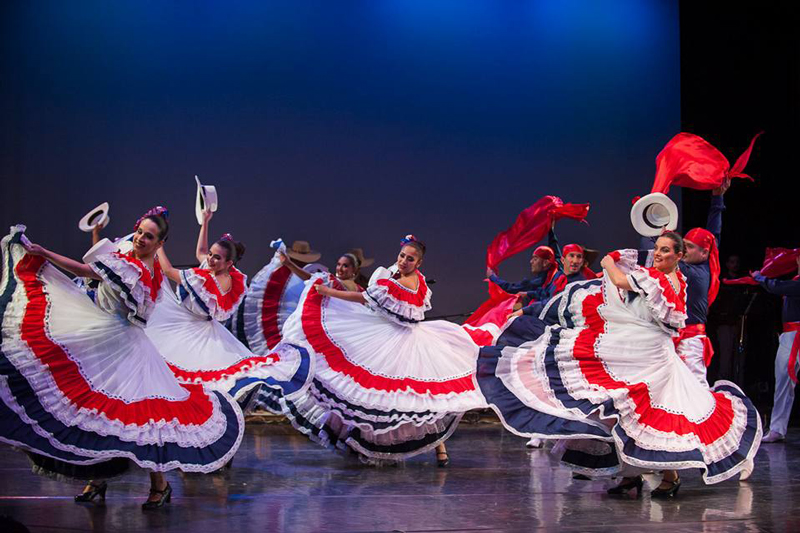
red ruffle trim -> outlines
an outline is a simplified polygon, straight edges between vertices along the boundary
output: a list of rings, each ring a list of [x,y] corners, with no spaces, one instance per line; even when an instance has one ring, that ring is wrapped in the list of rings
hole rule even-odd
[[[583,313],[588,327],[577,336],[572,355],[578,362],[583,375],[590,385],[607,390],[626,389],[629,397],[635,403],[635,411],[639,418],[640,423],[662,432],[673,432],[679,435],[695,434],[704,445],[710,445],[729,431],[734,421],[734,412],[731,400],[721,393],[713,393],[716,403],[713,413],[703,422],[692,422],[682,415],[675,414],[653,406],[647,385],[643,383],[628,384],[614,379],[607,371],[602,361],[596,356],[595,347],[598,338],[605,329],[605,322],[598,312],[598,307],[604,303],[603,292],[598,292],[587,297],[583,303]]]
[[[302,312],[302,322],[303,330],[307,340],[314,351],[323,357],[330,368],[335,372],[349,376],[363,388],[390,392],[401,391],[410,389],[419,394],[443,394],[469,392],[475,390],[472,375],[444,381],[429,382],[408,378],[390,378],[373,374],[368,370],[352,363],[346,357],[344,351],[329,338],[322,323],[322,310],[321,305],[323,298],[315,289],[309,288],[303,305]],[[314,284],[321,284],[323,280],[317,280]]]
[[[282,339],[279,323],[279,316],[278,314],[283,293],[292,274],[288,267],[282,266],[272,272],[265,288],[262,302],[261,317],[261,322],[262,330],[268,349],[274,348]]]
[[[271,354],[264,356],[259,356],[249,357],[225,369],[209,371],[193,371],[182,369],[172,364],[167,364],[177,378],[182,381],[194,383],[198,380],[205,382],[212,382],[221,380],[238,374],[249,369],[254,369],[261,366],[270,365],[274,364],[280,361],[280,356],[276,354]]]
[[[68,357],[61,346],[50,339],[46,326],[49,302],[37,275],[45,260],[40,256],[25,255],[15,269],[24,287],[28,301],[21,325],[21,337],[41,363],[47,366],[59,390],[78,408],[98,411],[111,420],[118,420],[126,425],[133,424],[140,426],[159,420],[175,420],[184,425],[201,425],[210,419],[213,413],[213,405],[201,385],[182,385],[189,393],[187,400],[175,401],[156,398],[127,403],[92,390],[81,374],[76,363]],[[146,268],[135,259],[118,254],[122,258],[141,265],[143,273],[149,274]]]
[[[422,273],[418,272],[419,286],[415,292],[403,286],[397,281],[391,278],[378,279],[376,283],[381,286],[387,287],[389,295],[398,300],[417,307],[423,307],[427,296],[428,288]]]
[[[657,281],[662,289],[664,297],[668,303],[674,305],[677,312],[686,313],[686,285],[685,276],[678,270],[679,288],[678,294],[666,275],[654,267],[644,269],[649,276]]]
[[[135,258],[130,254],[123,254],[119,252],[112,252],[114,256],[119,258],[135,266],[139,271],[141,280],[150,290],[150,297],[153,302],[157,300],[160,289],[162,285],[163,277],[160,265],[158,261],[154,261],[154,274],[151,276],[149,269],[139,260]]]
[[[244,275],[234,267],[229,268],[229,273],[231,277],[231,288],[226,293],[222,293],[218,284],[213,274],[208,270],[197,267],[192,269],[193,273],[203,278],[203,288],[216,297],[217,305],[224,311],[229,311],[239,303],[246,289]]]

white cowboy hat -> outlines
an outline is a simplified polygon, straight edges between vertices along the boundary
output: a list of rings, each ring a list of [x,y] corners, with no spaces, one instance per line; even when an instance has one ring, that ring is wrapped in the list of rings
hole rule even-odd
[[[99,205],[87,213],[79,222],[78,226],[81,231],[89,233],[93,231],[95,227],[104,228],[110,220],[109,213],[109,206],[108,202],[104,202]]]
[[[665,229],[671,231],[677,229],[678,219],[678,209],[676,205],[669,197],[662,193],[652,193],[638,199],[634,204],[630,212],[631,222],[634,228],[640,235],[648,237],[659,236]]]
[[[207,207],[209,209],[213,212],[216,212],[218,207],[218,198],[216,190],[214,186],[206,185],[202,185],[197,175],[195,178],[197,185],[197,189],[195,213],[198,224],[202,225],[203,221],[203,213]]]
[[[134,234],[132,233],[124,237],[113,242],[107,238],[103,238],[94,245],[84,254],[82,259],[85,264],[88,264],[96,261],[99,256],[118,251],[122,253],[128,253],[132,248],[132,238]]]

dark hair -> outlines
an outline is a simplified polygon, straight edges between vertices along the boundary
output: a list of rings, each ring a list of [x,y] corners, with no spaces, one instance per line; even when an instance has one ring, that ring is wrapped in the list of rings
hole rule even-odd
[[[169,231],[169,225],[168,220],[164,216],[155,214],[146,216],[141,220],[149,220],[156,224],[159,230],[159,240],[166,242]]]
[[[674,243],[673,249],[675,253],[686,253],[686,249],[684,241],[682,237],[677,233],[672,231],[668,231],[661,234],[659,238],[664,237],[671,239]]]
[[[245,252],[245,247],[243,243],[226,238],[216,241],[215,243],[226,250],[227,260],[233,261],[234,264],[239,261]]]
[[[353,266],[356,271],[360,269],[360,262],[358,258],[355,254],[348,252],[343,254],[342,253],[341,257],[345,257],[347,258],[352,262]]]
[[[407,246],[415,248],[420,254],[420,258],[424,257],[426,250],[426,245],[421,241],[415,240],[411,240],[403,243],[401,248]]]

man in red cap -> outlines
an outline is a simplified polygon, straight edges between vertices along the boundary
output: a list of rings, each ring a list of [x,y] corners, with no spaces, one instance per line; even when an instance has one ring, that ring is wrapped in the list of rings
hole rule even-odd
[[[551,247],[542,245],[536,248],[531,255],[530,266],[532,277],[524,279],[518,282],[509,282],[498,277],[496,273],[491,270],[487,271],[488,278],[506,292],[511,294],[526,293],[526,302],[537,301],[549,298],[552,294],[553,283],[559,273],[555,259],[555,253]]]
[[[692,372],[701,382],[707,385],[706,370],[713,355],[711,343],[706,334],[705,324],[709,308],[715,299],[719,290],[719,283],[720,268],[718,246],[722,224],[722,213],[725,209],[723,196],[730,185],[730,179],[726,179],[722,186],[713,190],[706,228],[694,228],[685,235],[686,254],[680,265],[680,271],[686,277],[687,287],[687,314],[686,327],[680,331],[680,337],[676,339],[676,351]]]
[[[558,248],[558,242],[554,230],[554,221],[548,233],[548,246],[538,246],[532,253],[530,261],[530,266],[533,276],[516,283],[506,281],[498,277],[496,272],[487,268],[487,277],[505,291],[511,294],[527,293],[523,301],[525,305],[538,301],[546,301],[554,294],[554,285],[562,274],[556,261],[556,255]]]

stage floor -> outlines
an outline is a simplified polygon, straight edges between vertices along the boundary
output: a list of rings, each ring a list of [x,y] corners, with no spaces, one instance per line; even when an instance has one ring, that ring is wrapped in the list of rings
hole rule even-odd
[[[76,505],[71,499],[81,487],[39,477],[31,472],[25,455],[0,445],[0,514],[10,515],[34,531],[174,531],[223,533],[240,531],[279,532],[426,532],[633,531],[656,532],[800,531],[800,436],[795,430],[787,443],[762,446],[751,481],[741,483],[734,479],[714,486],[703,485],[697,472],[686,473],[678,498],[673,501],[652,501],[647,491],[641,499],[608,497],[605,492],[611,481],[574,481],[569,471],[558,466],[547,450],[526,450],[525,440],[507,433],[495,423],[462,424],[448,444],[452,462],[448,468],[436,468],[433,453],[396,467],[370,467],[325,450],[298,435],[286,424],[250,424],[232,469],[222,474],[200,475],[167,474],[174,489],[172,503],[160,511],[142,512],[139,504],[145,499],[149,484],[147,472],[138,470],[110,484],[106,507]],[[649,475],[646,482],[653,488],[658,480]]]

